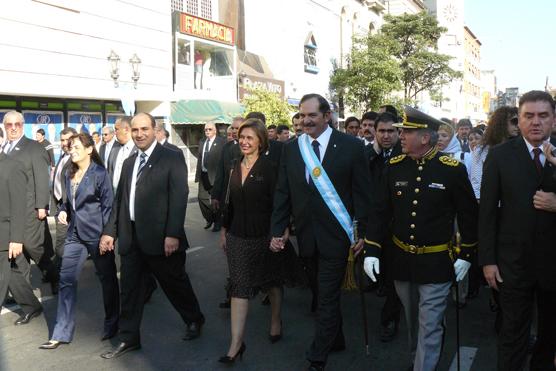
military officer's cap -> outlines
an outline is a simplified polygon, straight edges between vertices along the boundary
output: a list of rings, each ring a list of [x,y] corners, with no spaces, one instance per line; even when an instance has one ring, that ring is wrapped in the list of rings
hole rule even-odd
[[[394,124],[392,126],[405,129],[429,129],[437,131],[440,126],[444,124],[443,122],[416,109],[406,105],[404,108],[403,118],[402,122]]]

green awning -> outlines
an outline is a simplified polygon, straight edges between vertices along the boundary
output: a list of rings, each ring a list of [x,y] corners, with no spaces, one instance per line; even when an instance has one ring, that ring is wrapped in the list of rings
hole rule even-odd
[[[241,104],[233,102],[225,102],[213,100],[181,100],[171,104],[171,109],[170,120],[172,124],[204,124],[208,122],[221,123],[226,123],[231,124],[234,117],[243,115],[244,108]]]

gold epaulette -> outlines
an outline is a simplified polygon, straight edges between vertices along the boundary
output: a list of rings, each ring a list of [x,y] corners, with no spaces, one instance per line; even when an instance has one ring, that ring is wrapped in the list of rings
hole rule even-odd
[[[451,157],[445,155],[440,157],[439,156],[439,161],[444,164],[450,166],[454,166],[454,167],[458,166],[459,162],[459,161]]]
[[[389,162],[391,164],[395,164],[401,162],[406,156],[405,154],[401,154],[401,155],[396,156],[390,159]]]

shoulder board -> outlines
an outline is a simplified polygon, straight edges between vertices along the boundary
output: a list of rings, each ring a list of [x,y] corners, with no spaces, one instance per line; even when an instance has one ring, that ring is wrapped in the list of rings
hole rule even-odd
[[[389,161],[390,164],[395,164],[400,162],[407,156],[404,154],[393,157]]]
[[[459,161],[458,160],[448,156],[444,155],[444,156],[439,157],[439,161],[444,164],[450,166],[457,167],[459,163]]]

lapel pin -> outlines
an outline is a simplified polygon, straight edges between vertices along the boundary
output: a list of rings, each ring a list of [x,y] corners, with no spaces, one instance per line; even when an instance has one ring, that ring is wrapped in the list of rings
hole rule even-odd
[[[336,144],[334,144],[333,147],[336,148]]]
[[[152,168],[152,166],[153,165],[149,164],[149,168]]]

